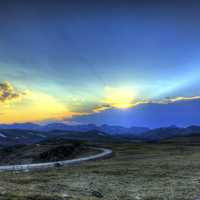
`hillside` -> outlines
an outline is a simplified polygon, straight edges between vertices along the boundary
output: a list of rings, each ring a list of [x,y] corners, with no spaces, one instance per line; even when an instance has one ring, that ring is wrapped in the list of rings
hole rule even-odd
[[[196,200],[200,193],[199,171],[200,159],[199,161],[200,143],[200,136],[188,136],[188,138],[184,136],[166,140],[160,143],[132,143],[128,142],[114,143],[101,143],[100,146],[112,149],[114,153],[113,157],[105,160],[83,163],[75,167],[67,167],[55,168],[42,171],[31,171],[24,173],[15,173],[11,172],[5,173],[0,173],[0,191],[2,200],[8,200],[12,199],[21,200],[31,200],[36,199],[47,200],[65,200],[65,194],[69,195],[71,199],[88,200],[88,199],[95,200],[101,199],[110,200],[117,200],[121,199],[126,200],[137,200],[135,197],[142,200],[163,200],[167,199],[174,200]],[[57,140],[56,143],[63,145],[63,141]],[[53,143],[52,139],[50,143],[48,140],[49,145]]]
[[[10,146],[20,144],[32,144],[51,139],[52,138],[61,138],[71,140],[86,140],[91,141],[89,140],[96,141],[107,141],[115,139],[111,136],[102,132],[95,130],[90,131],[86,132],[69,131],[65,131],[57,130],[46,132],[28,130],[12,129],[0,129],[0,146]]]
[[[86,145],[82,142],[78,141],[67,140],[61,139],[57,140],[56,139],[52,140],[47,140],[47,141],[36,144],[22,145],[17,145],[6,147],[4,147],[0,148],[0,165],[20,164],[24,164],[39,163],[55,161],[71,159],[85,155],[89,155],[95,153],[95,150],[93,150]]]
[[[174,126],[170,126],[172,127],[166,127],[155,129],[153,129],[144,133],[139,136],[140,138],[146,141],[158,141],[165,140],[170,138],[181,137],[187,136],[200,135],[200,126],[190,126],[186,128],[181,128]]]
[[[0,132],[0,144],[1,146],[5,146],[21,144],[30,144],[44,140],[48,138],[47,135],[41,132],[29,130],[11,129],[1,129]]]

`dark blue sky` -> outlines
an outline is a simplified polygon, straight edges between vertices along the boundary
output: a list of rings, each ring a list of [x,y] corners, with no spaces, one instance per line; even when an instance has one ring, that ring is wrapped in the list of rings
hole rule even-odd
[[[189,97],[199,96],[200,90],[199,66],[200,44],[200,3],[196,1],[80,1],[73,2],[64,1],[11,1],[0,2],[0,82],[8,82],[21,91],[28,91],[29,97],[25,97],[12,106],[12,111],[5,107],[3,112],[12,114],[23,109],[28,111],[17,117],[23,121],[31,114],[37,104],[38,111],[43,118],[27,118],[27,120],[34,120],[53,119],[61,116],[66,117],[76,114],[80,115],[90,113],[99,108],[129,108],[142,101],[162,101],[166,98]],[[56,108],[49,113],[41,112],[39,108],[46,99],[51,99],[51,106]],[[3,122],[16,121],[10,116],[0,117]],[[35,99],[43,99],[38,101]]]

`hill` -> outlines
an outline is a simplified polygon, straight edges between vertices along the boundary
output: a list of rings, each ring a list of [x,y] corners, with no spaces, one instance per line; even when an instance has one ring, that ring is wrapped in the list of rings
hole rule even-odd
[[[57,139],[53,138],[55,139],[46,140],[42,142],[35,144],[20,144],[11,146],[3,147],[0,148],[0,165],[21,164],[41,163],[55,161],[71,159],[87,155],[93,154],[95,151],[87,146],[87,145],[80,141],[67,140],[63,139]]]
[[[179,128],[175,126],[170,126],[172,127],[165,127],[151,130],[146,132],[139,136],[141,140],[142,139],[148,141],[158,141],[167,139],[177,137],[191,136],[196,135],[200,135],[200,126],[190,126],[186,128]]]
[[[66,131],[56,130],[47,132],[33,131],[28,130],[12,129],[1,129],[0,132],[0,146],[9,146],[21,144],[33,144],[51,139],[61,139],[70,140],[97,141],[105,141],[103,142],[110,141],[118,139],[114,137],[104,133],[97,130],[87,131],[89,132]]]

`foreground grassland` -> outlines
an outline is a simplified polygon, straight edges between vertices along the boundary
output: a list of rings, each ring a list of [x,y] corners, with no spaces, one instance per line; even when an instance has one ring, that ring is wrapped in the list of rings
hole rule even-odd
[[[66,199],[79,200],[95,200],[99,199],[106,200],[189,200],[195,200],[200,194],[200,139],[194,139],[195,143],[191,142],[172,142],[157,144],[145,144],[123,143],[101,145],[107,147],[112,148],[114,152],[114,156],[110,159],[85,163],[79,166],[68,167],[52,169],[45,171],[39,171],[19,173],[0,173],[0,199],[5,200],[58,200]],[[71,198],[65,198],[67,193]]]

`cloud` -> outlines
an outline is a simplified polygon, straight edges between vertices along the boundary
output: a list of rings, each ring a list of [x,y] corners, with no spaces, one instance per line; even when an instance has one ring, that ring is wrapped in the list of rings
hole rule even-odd
[[[196,100],[200,99],[200,96],[193,96],[191,97],[180,97],[170,98],[166,98],[166,102],[170,103],[173,102],[179,101],[183,101],[186,100],[184,101],[191,100]]]
[[[169,104],[181,101],[199,100],[200,100],[200,96],[192,96],[190,97],[168,97],[164,99],[158,100],[134,100],[131,102],[129,102],[129,107],[125,108],[126,109],[132,108],[140,105],[147,104]],[[95,107],[91,113],[96,113],[111,109],[116,108],[121,109],[125,109],[122,107],[118,107],[112,104],[101,104],[101,103]]]
[[[180,101],[196,100],[200,99],[200,96],[182,97],[184,96],[174,97],[169,97],[162,99],[140,99],[136,98],[137,91],[133,88],[123,87],[113,87],[107,86],[103,89],[105,90],[105,95],[103,99],[98,103],[100,104],[93,105],[93,108],[90,114],[94,113],[103,112],[103,111],[115,108],[120,109],[127,109],[135,107],[139,105],[154,103],[157,104],[168,104]]]
[[[0,83],[0,107],[1,105],[0,121],[4,123],[13,122],[40,121],[48,120],[69,121],[73,121],[76,123],[88,122],[94,122],[100,123],[107,119],[109,123],[119,124],[125,121],[124,124],[133,119],[136,119],[134,124],[139,125],[140,123],[136,123],[140,116],[150,116],[158,112],[153,108],[170,108],[176,104],[188,104],[196,106],[196,104],[190,104],[194,101],[200,100],[200,96],[182,97],[169,97],[162,99],[137,99],[134,95],[133,90],[128,88],[106,88],[106,95],[100,98],[88,101],[79,99],[75,99],[70,105],[70,100],[67,104],[58,98],[49,94],[37,91],[21,91],[17,89],[9,82]],[[141,113],[133,116],[129,113],[135,113],[139,109]],[[16,101],[20,100],[20,103],[16,104],[10,104],[10,102]],[[171,109],[170,112],[180,111],[176,109]],[[166,113],[169,111],[165,109],[162,113]],[[116,116],[117,112],[121,118]],[[98,119],[93,121],[96,116]],[[76,119],[81,119],[80,121],[76,121]],[[125,117],[122,115],[128,115]],[[142,121],[144,118],[141,119],[141,123]],[[147,113],[147,108],[149,109]]]
[[[25,92],[17,91],[12,84],[6,81],[7,82],[1,83],[0,84],[0,102],[4,102],[2,103],[14,100],[19,99],[23,96],[27,94]]]
[[[93,111],[94,112],[96,113],[101,112],[105,110],[113,108],[112,107],[112,106],[108,104],[103,104],[105,105],[99,105],[94,108]]]
[[[138,105],[145,104],[155,103],[156,104],[169,104],[181,101],[199,100],[200,100],[200,96],[196,96],[186,97],[179,96],[181,97],[166,97],[165,99],[157,100],[139,100],[132,104],[134,105],[131,107],[134,107]]]
[[[200,107],[200,99],[197,95],[192,97],[182,97],[168,98],[158,101],[153,101],[137,102],[137,106],[132,107],[125,110],[113,107],[99,112],[94,112],[89,115],[85,116],[79,116],[74,118],[72,120],[80,123],[87,124],[92,123],[100,125],[105,124],[118,125],[130,127],[133,126],[141,126],[150,127],[154,128],[175,125],[180,126],[199,125],[200,123],[199,113]]]

